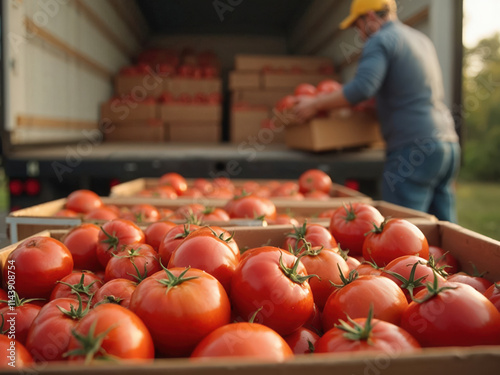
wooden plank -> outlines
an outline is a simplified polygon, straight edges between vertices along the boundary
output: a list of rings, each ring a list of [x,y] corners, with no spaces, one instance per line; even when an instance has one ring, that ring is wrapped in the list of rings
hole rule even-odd
[[[50,128],[73,129],[94,129],[98,127],[98,123],[95,121],[81,120],[69,119],[53,118],[37,116],[25,115],[17,115],[17,126],[27,128]]]
[[[25,25],[28,33],[37,37],[63,52],[68,56],[75,59],[88,69],[107,80],[111,80],[113,75],[111,71],[106,68],[72,47],[46,30],[37,26],[29,17],[25,17]]]
[[[82,0],[76,0],[75,4],[77,9],[98,29],[100,33],[116,46],[118,50],[128,57],[132,57],[134,51],[129,46],[125,44],[122,40],[94,10],[90,7]]]
[[[143,33],[141,29],[136,22],[136,20],[131,17],[130,14],[125,11],[123,7],[123,0],[109,0],[109,3],[113,8],[117,14],[124,22],[130,30],[136,39],[139,44],[142,44],[143,40],[144,40]]]

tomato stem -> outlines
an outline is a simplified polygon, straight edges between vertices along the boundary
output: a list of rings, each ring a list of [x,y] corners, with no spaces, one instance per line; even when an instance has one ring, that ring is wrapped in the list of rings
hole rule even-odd
[[[345,203],[343,203],[343,208],[345,209],[346,213],[345,221],[348,222],[353,221],[356,219],[357,215],[356,215],[352,206],[352,203],[349,203],[349,208],[347,207]]]
[[[5,303],[9,305],[11,307],[17,307],[22,306],[33,301],[42,301],[46,299],[42,298],[32,298],[28,299],[24,298],[20,298],[17,292],[15,290],[14,292],[14,298],[10,300],[0,300],[0,303]],[[11,302],[14,301],[14,303]]]
[[[70,305],[70,309],[69,311],[57,305],[57,307],[60,311],[62,313],[70,318],[74,320],[79,320],[86,316],[90,309],[90,304],[91,306],[90,299],[87,303],[87,305],[84,310],[83,307],[83,302],[81,297],[78,293],[77,295],[78,301],[79,302],[78,307],[76,310],[73,305]]]
[[[263,306],[262,306],[259,308],[253,313],[248,322],[250,323],[254,323],[255,319],[256,319],[257,315],[263,308]]]
[[[470,263],[473,269],[471,276],[476,277],[482,278],[487,272],[485,271],[481,273],[478,270],[476,266],[473,262],[470,261],[469,263]]]
[[[426,283],[427,293],[422,299],[420,299],[412,298],[413,301],[420,304],[425,302],[433,298],[443,292],[447,290],[450,290],[458,288],[456,287],[444,286],[440,288],[438,282],[435,271],[433,271],[434,275],[434,280],[431,284],[431,282]]]
[[[159,283],[167,287],[166,293],[172,289],[172,288],[190,280],[196,279],[199,277],[197,276],[188,277],[184,278],[184,275],[189,271],[190,267],[188,267],[177,277],[169,270],[163,266],[160,261],[160,264],[163,269],[166,273],[167,275],[167,279],[163,279],[157,280]]]
[[[75,284],[70,284],[66,282],[60,281],[56,282],[67,286],[71,289],[71,293],[76,294],[81,296],[82,294],[90,298],[90,297],[94,294],[90,292],[90,288],[98,281],[96,280],[92,281],[89,285],[85,286],[84,281],[85,275],[86,274],[82,273],[79,283]]]
[[[352,319],[347,315],[348,322],[341,319],[339,319],[340,324],[336,324],[335,327],[345,332],[343,336],[347,339],[353,341],[367,341],[368,344],[371,344],[371,335],[373,328],[376,323],[372,325],[373,317],[374,313],[373,304],[371,304],[367,317],[363,325],[357,322]]]
[[[113,252],[116,252],[119,241],[118,237],[117,237],[115,232],[114,231],[112,235],[105,230],[103,226],[101,226],[101,229],[106,236],[107,238],[104,240],[100,242],[107,244],[108,244],[108,248],[105,250],[108,251],[112,248],[113,248]]]
[[[339,264],[337,262],[337,267],[339,271],[339,275],[342,282],[342,284],[337,284],[333,283],[330,279],[330,284],[335,287],[339,289],[351,283],[356,280],[359,276],[359,273],[355,269],[349,272],[348,277],[346,278],[341,269]]]
[[[302,284],[306,281],[313,277],[317,277],[319,280],[319,276],[315,275],[316,274],[310,275],[299,275],[297,272],[298,265],[300,264],[300,259],[303,255],[296,259],[295,263],[293,264],[292,268],[289,268],[284,265],[283,260],[283,253],[280,251],[279,265],[283,273],[293,282],[301,285]]]
[[[438,263],[445,257],[446,253],[437,259],[431,254],[429,256],[429,260],[424,264],[423,262],[421,263],[431,268],[437,273],[445,278],[446,278],[450,275],[446,272],[445,268],[450,268],[452,267],[448,265],[438,266]]]
[[[102,347],[102,344],[105,338],[111,330],[115,328],[116,324],[111,326],[103,332],[96,336],[95,336],[95,329],[97,324],[97,320],[95,320],[90,327],[87,335],[80,334],[74,329],[72,330],[72,334],[80,345],[80,347],[63,354],[63,357],[76,356],[85,356],[85,365],[89,365],[93,359],[105,359],[110,360],[115,358],[108,355]],[[100,356],[96,358],[97,354]]]
[[[414,293],[413,294],[414,289],[425,285],[421,281],[428,276],[425,275],[415,280],[415,275],[417,266],[422,264],[418,261],[413,264],[408,280],[402,275],[395,272],[387,270],[382,270],[382,272],[386,273],[392,276],[401,282],[400,287],[408,290],[411,298],[413,299]]]

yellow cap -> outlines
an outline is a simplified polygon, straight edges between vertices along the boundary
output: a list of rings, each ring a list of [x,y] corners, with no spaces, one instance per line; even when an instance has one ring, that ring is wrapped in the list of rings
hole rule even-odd
[[[341,30],[342,29],[347,29],[361,16],[368,13],[370,11],[378,11],[382,10],[386,7],[389,7],[389,9],[395,9],[396,5],[394,0],[352,0],[351,7],[349,16],[344,19],[339,26]]]

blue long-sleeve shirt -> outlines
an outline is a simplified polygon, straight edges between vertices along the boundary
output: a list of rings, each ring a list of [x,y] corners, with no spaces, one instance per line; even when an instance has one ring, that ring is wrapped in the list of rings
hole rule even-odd
[[[352,105],[375,96],[382,133],[389,151],[430,139],[453,142],[457,142],[458,138],[451,113],[444,102],[444,91],[441,71],[434,45],[424,34],[397,21],[389,21],[377,32],[368,39],[364,47],[354,79],[343,86],[343,92],[346,98]]]

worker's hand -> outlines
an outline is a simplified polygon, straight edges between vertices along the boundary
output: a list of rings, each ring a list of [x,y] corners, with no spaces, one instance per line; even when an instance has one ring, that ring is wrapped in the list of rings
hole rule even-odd
[[[293,115],[296,117],[299,122],[303,123],[307,122],[314,117],[318,113],[316,99],[317,98],[309,96],[298,96],[295,100],[295,104],[292,110]]]

